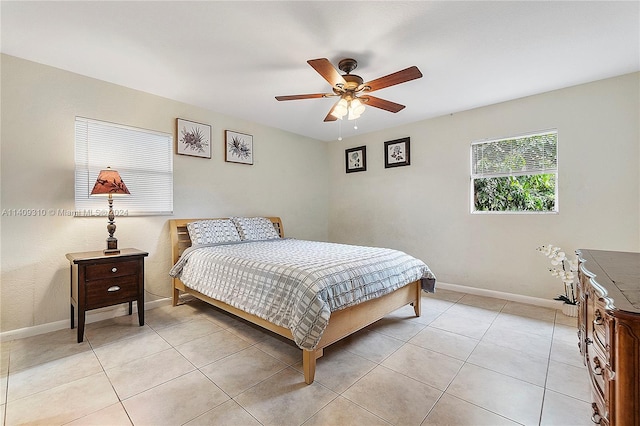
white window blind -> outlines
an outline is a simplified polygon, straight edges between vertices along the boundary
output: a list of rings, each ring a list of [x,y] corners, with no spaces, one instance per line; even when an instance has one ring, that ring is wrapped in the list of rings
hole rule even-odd
[[[118,197],[114,203],[114,209],[125,215],[165,215],[173,213],[173,138],[171,134],[158,132],[84,118],[76,116],[75,127],[75,209],[82,212],[105,210],[107,203],[103,197],[93,197],[89,195],[94,185],[100,170],[110,167],[118,171],[131,195]]]
[[[557,131],[532,134],[512,138],[477,142],[472,143],[472,178],[531,175],[536,174],[557,172]]]

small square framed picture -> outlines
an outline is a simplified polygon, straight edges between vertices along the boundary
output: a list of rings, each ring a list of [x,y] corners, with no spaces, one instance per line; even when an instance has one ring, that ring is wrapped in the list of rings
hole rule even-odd
[[[229,130],[225,130],[225,161],[229,162],[253,165],[253,139],[252,135],[245,134]]]
[[[410,137],[389,141],[384,143],[385,155],[385,168],[404,166],[410,165]]]
[[[366,171],[366,146],[362,146],[354,148],[345,149],[345,161],[346,173],[358,172],[362,171]]]
[[[176,134],[177,154],[207,158],[211,159],[211,126],[208,125],[178,118],[176,120]]]

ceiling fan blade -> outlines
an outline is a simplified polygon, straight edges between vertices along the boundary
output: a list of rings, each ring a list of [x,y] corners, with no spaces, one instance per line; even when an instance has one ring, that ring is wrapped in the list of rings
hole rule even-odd
[[[346,82],[342,75],[338,71],[331,63],[328,59],[324,58],[320,58],[307,61],[309,65],[315,69],[333,88],[339,85],[345,86]]]
[[[378,108],[394,113],[398,112],[405,108],[405,106],[400,104],[395,103],[387,100],[375,97],[368,95],[364,95],[359,98],[364,102],[365,105],[374,107]]]
[[[337,119],[336,117],[331,114],[333,107],[332,109],[327,115],[323,121],[326,122],[336,121]]]
[[[319,93],[317,94],[308,94],[294,95],[278,96],[274,97],[279,101],[283,101],[296,100],[305,99],[322,98],[336,96],[335,94],[331,93]]]
[[[408,68],[371,81],[364,83],[358,89],[361,87],[366,91],[370,92],[406,82],[422,77],[422,74],[416,66],[413,66]]]
[[[337,119],[332,113],[340,100],[338,100],[331,108],[328,113],[324,120],[324,122],[336,121]]]

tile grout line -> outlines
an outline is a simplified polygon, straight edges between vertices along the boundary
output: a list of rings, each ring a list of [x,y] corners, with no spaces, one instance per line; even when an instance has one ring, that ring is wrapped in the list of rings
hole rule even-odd
[[[544,384],[542,401],[538,423],[540,425],[542,422],[543,414],[544,412],[545,400],[547,393],[547,386],[550,368],[551,361],[551,356],[553,349],[553,340],[556,330],[558,311],[556,310],[554,318],[554,323],[553,330],[551,338],[551,344],[549,348],[548,358]]]
[[[465,365],[472,365],[477,367],[484,368],[471,363],[468,360],[471,356],[475,350],[482,341],[490,327],[493,325],[498,316],[504,309],[507,304],[506,302],[497,313],[499,314],[495,316],[488,327],[480,338],[475,340],[478,340],[474,347],[464,361],[460,368],[448,384],[446,388],[438,400],[442,398],[446,393],[449,388]],[[459,397],[454,395],[449,395],[455,398],[457,398],[483,410],[484,410],[500,417],[519,424],[516,420],[507,417],[499,413],[497,413],[485,407],[480,406],[472,402]],[[437,403],[437,401],[423,420],[424,422],[433,409]],[[453,304],[450,308],[461,302],[462,296],[458,301]],[[460,305],[476,307],[477,306],[469,305],[462,303]],[[499,374],[503,373],[495,372]]]
[[[283,361],[258,347],[258,345],[262,340],[255,341],[253,340],[246,340],[238,334],[232,333],[236,336],[244,340],[250,345],[247,347],[228,355],[199,367],[198,367],[178,351],[175,346],[170,343],[163,337],[153,327],[149,326],[149,329],[176,351],[191,364],[194,369],[188,372],[180,375],[172,379],[152,387],[151,389],[169,382],[192,372],[198,371],[208,379],[212,383],[219,388],[229,398],[225,402],[231,400],[253,419],[262,425],[262,423],[235,400],[235,398],[221,388],[201,370],[203,368],[221,360],[228,358],[249,348],[254,348],[270,357],[275,359],[282,363],[285,367],[272,374],[268,377],[263,379],[258,383],[242,391],[239,395],[260,384],[287,368],[291,368],[299,373],[300,371],[287,361]],[[421,347],[410,342],[411,338],[415,337],[415,335],[407,340],[398,339],[390,335],[372,330],[368,330],[368,332],[374,332],[381,335],[401,341],[401,345],[393,350],[390,354],[386,355],[381,361],[374,361],[374,367],[359,378],[347,388],[340,392],[334,391],[319,381],[318,385],[335,394],[333,398],[300,423],[301,425],[305,423],[335,401],[340,397],[344,398],[372,415],[388,423],[388,421],[344,396],[345,392],[358,383],[374,369],[378,367],[383,367],[403,376],[422,382],[401,372],[400,373],[381,364],[386,360],[402,349],[408,344],[414,346]],[[495,324],[500,314],[504,313],[508,303],[505,303],[500,309],[495,317],[491,321],[487,329],[483,332],[481,337],[476,342],[474,347],[464,361],[458,358],[450,357],[462,361],[461,366],[433,404],[422,420],[424,422],[432,413],[434,409],[442,398],[465,365],[473,365],[468,360],[471,355],[487,335],[489,328]],[[538,418],[538,424],[541,424],[544,410],[550,367],[551,359],[553,351],[553,342],[556,335],[563,337],[566,334],[564,329],[560,330],[556,327],[559,325],[563,326],[569,324],[564,324],[558,323],[559,312],[556,310],[555,312],[551,337],[551,344],[546,355],[547,361],[546,372],[544,380],[542,402],[540,409],[540,414]],[[117,393],[111,380],[107,374],[103,363],[95,351],[103,346],[96,348],[88,338],[87,340],[90,349],[98,361],[103,374],[107,377],[112,390],[116,395],[120,404],[126,415],[129,421],[133,424],[131,417],[124,406],[123,401]],[[9,373],[11,370],[11,359],[13,349],[8,352],[9,359],[7,370],[7,381],[5,385],[6,400],[4,406],[4,416],[2,420],[6,425],[9,388]],[[449,311],[454,305],[465,306],[475,308],[488,309],[478,306],[470,305],[460,302],[463,296],[439,314]],[[486,408],[467,401],[468,403],[506,419],[509,419],[503,415],[494,412]],[[207,320],[219,326],[221,329],[229,331],[234,326],[222,326],[208,317],[206,317]],[[224,404],[224,402],[205,412],[199,414],[186,422],[191,421]],[[435,327],[431,327],[431,323],[425,325],[418,333],[429,328],[436,329]],[[82,418],[86,417],[94,413],[89,413],[79,417]],[[561,394],[574,399],[579,399],[562,393]],[[131,336],[122,340],[131,339],[136,336]],[[434,386],[425,383],[425,385],[432,387]],[[348,350],[346,352],[354,353]],[[508,377],[514,376],[504,375]],[[441,354],[447,356],[451,355]],[[439,353],[438,351],[433,351]],[[359,356],[361,355],[353,354]]]
[[[2,421],[2,425],[6,425],[7,423],[7,411],[9,399],[9,381],[11,362],[11,355],[12,347],[11,349],[10,347],[8,355],[7,353],[8,358],[7,365],[7,378],[5,386],[5,396],[3,416]]]
[[[118,393],[102,362],[98,356],[93,345],[88,337],[87,339],[89,345],[102,369],[104,374],[108,381],[114,393],[118,399],[118,402],[132,425],[135,425],[128,410],[127,410],[123,400]],[[159,337],[164,340],[155,330],[149,327],[152,331],[154,333]],[[95,413],[90,413],[82,417],[86,417]],[[134,337],[129,337],[121,340],[131,339]],[[136,394],[129,397],[130,398],[138,394]],[[100,411],[99,409],[95,412]],[[108,345],[103,346],[109,346]]]
[[[542,387],[543,394],[540,409],[540,414],[538,418],[538,424],[540,424],[544,407],[544,398],[547,389],[546,387],[550,362],[551,360],[551,354],[553,342],[553,336],[555,332],[557,312],[557,309],[554,315],[553,328],[551,339],[551,343],[547,357],[547,365],[544,383]],[[464,362],[463,366],[461,368],[451,381],[447,387],[447,389],[455,379],[464,365],[468,364],[476,366],[476,365],[468,362],[468,359],[482,341],[490,327],[494,324],[499,315],[503,312],[508,303],[508,302],[502,306],[498,312],[498,315],[492,320],[490,325],[479,340],[476,346]],[[485,407],[481,407],[469,401],[464,400],[469,403],[506,419],[519,423],[515,420],[494,412]],[[528,382],[518,378],[494,370],[488,369],[490,371],[509,377],[540,387],[540,386]],[[452,306],[459,303],[463,296],[456,302]],[[478,307],[474,305],[465,305],[467,306]],[[477,307],[483,309],[488,309],[486,308]],[[485,368],[480,366],[476,367]],[[460,304],[464,305],[466,304],[462,303]],[[442,394],[446,393],[446,391]]]

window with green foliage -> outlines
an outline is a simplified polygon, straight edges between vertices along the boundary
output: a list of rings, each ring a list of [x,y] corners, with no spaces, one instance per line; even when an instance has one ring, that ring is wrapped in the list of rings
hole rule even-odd
[[[557,189],[557,130],[497,140],[474,142],[471,146],[471,212],[558,212]]]

